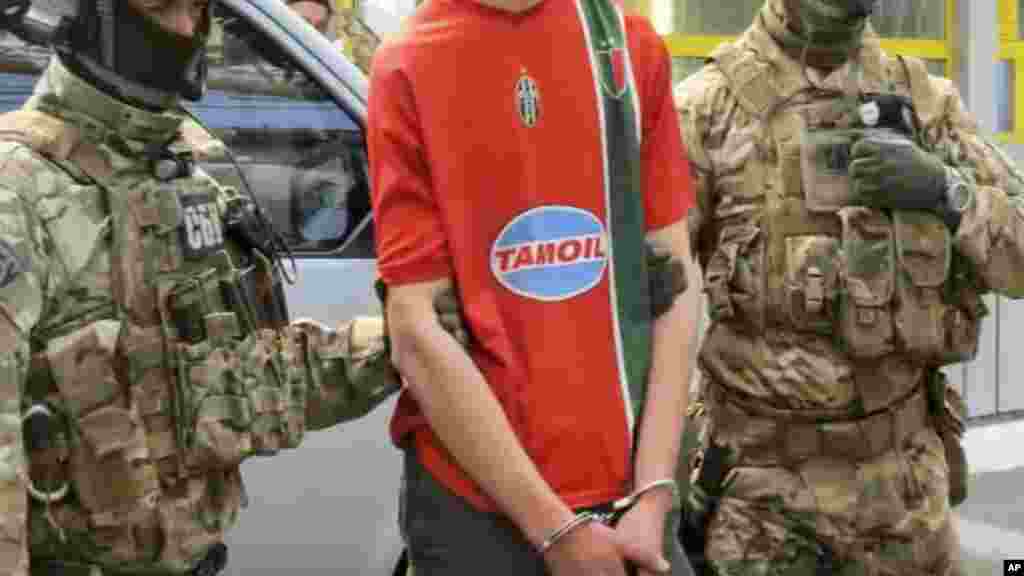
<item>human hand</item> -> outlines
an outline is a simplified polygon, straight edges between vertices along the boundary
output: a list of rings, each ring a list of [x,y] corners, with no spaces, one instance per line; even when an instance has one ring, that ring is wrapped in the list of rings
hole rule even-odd
[[[448,288],[436,295],[433,302],[434,308],[441,326],[448,332],[464,347],[470,347],[470,336],[463,319],[460,302],[453,288]]]
[[[614,529],[596,521],[591,521],[567,533],[550,547],[544,554],[544,559],[551,576],[626,576],[622,546]]]
[[[665,521],[672,503],[672,494],[664,490],[657,490],[643,495],[620,519],[616,526],[616,532],[623,541],[631,543],[637,553],[627,558],[627,565],[633,568],[627,572],[630,576],[652,576],[669,573],[671,567],[664,555],[664,535]]]
[[[901,136],[880,134],[868,136],[854,143],[850,152],[849,174],[854,198],[861,204],[872,207],[905,210],[939,210],[945,205],[946,174],[944,165],[940,159],[922,149],[909,139]]]
[[[610,576],[650,576],[666,573],[671,567],[661,554],[665,512],[656,513],[654,507],[637,505],[623,516],[615,529],[598,522],[590,522],[568,533],[551,547],[544,556],[551,576],[581,576],[585,575]]]

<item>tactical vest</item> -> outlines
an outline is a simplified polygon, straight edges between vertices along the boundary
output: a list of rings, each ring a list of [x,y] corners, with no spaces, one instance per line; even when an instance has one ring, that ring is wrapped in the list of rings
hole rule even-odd
[[[754,333],[776,329],[829,335],[852,359],[869,360],[897,352],[931,367],[961,362],[976,356],[980,321],[987,312],[965,260],[953,249],[951,234],[940,218],[931,213],[912,211],[883,211],[855,205],[851,197],[846,165],[852,140],[869,132],[881,133],[892,129],[869,126],[861,116],[878,110],[841,107],[835,94],[821,95],[779,85],[774,71],[758,55],[735,44],[720,48],[711,56],[741,106],[758,124],[746,136],[754,161],[746,161],[738,173],[719,183],[728,194],[759,209],[736,211],[736,217],[718,217],[711,228],[715,249],[706,262],[706,286],[711,318]],[[910,130],[931,126],[942,113],[940,95],[934,91],[923,62],[912,58],[883,58],[883,72],[893,92],[914,104],[900,120]]]
[[[275,308],[270,262],[256,251],[243,249],[226,234],[223,215],[247,200],[203,174],[162,182],[154,179],[145,163],[114,161],[86,138],[79,127],[40,111],[24,110],[0,116],[2,139],[21,142],[40,154],[80,188],[92,192],[108,217],[102,227],[80,226],[75,232],[84,242],[105,235],[98,258],[109,250],[109,266],[87,279],[72,279],[58,302],[73,303],[33,331],[30,379],[23,394],[32,502],[30,517],[32,556],[74,564],[109,566],[132,573],[183,574],[189,570],[233,523],[245,496],[238,465],[245,457],[297,446],[305,432],[306,342],[296,333],[269,330],[281,322],[260,312]],[[77,208],[61,205],[61,197],[45,200],[55,211]]]

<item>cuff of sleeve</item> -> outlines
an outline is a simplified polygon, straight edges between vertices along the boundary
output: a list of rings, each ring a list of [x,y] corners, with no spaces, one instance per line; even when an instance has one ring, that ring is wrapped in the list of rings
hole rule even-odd
[[[413,264],[404,263],[400,266],[380,266],[379,271],[380,280],[389,286],[411,284],[438,280],[453,277],[453,271],[448,262],[439,259],[425,261]]]

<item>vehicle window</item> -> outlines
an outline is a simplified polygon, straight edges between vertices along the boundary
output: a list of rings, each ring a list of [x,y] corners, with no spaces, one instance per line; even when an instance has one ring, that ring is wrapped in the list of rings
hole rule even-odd
[[[232,151],[246,183],[295,254],[335,254],[345,244],[344,257],[372,257],[373,251],[365,146],[359,125],[260,31],[256,30],[222,3],[217,5],[209,49],[209,87],[201,102],[186,103],[190,111]],[[16,109],[24,104],[53,51],[24,43],[12,35],[0,32],[0,113]],[[224,184],[243,190],[243,178],[229,156],[201,163],[204,169]]]
[[[0,32],[0,113],[14,110],[22,106],[25,101],[31,94],[33,87],[53,52],[49,49],[28,45],[23,42],[13,35],[5,32]]]
[[[248,185],[295,253],[323,253],[337,250],[356,230],[370,211],[365,150],[359,126],[325,92],[266,37],[223,5],[218,5],[209,50],[209,78],[207,95],[189,108],[232,150]],[[244,185],[233,164],[225,159],[203,165],[211,174],[225,184],[238,187]],[[359,238],[363,251],[372,243],[368,228]]]

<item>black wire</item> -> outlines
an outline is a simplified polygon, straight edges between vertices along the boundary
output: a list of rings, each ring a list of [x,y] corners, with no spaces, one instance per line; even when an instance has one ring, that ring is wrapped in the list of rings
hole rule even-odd
[[[272,252],[267,255],[271,260],[275,268],[279,268],[283,277],[288,284],[294,285],[297,278],[297,268],[294,255],[283,236],[273,224],[259,203],[249,184],[248,179],[229,146],[225,145],[224,149],[227,156],[237,172],[245,192],[256,208],[255,212],[261,223],[270,233]],[[182,106],[184,113],[197,123],[201,127],[209,133],[214,134],[192,111]],[[291,271],[281,264],[280,254],[284,253],[291,265]]]

